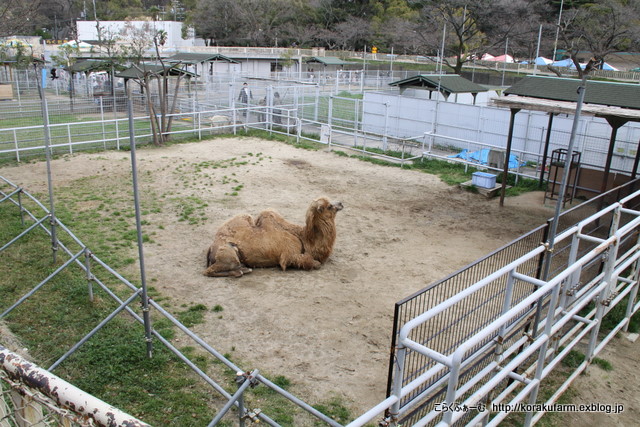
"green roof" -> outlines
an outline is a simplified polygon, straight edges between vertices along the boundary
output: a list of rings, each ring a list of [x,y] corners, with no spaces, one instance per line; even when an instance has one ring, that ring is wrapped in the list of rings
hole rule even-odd
[[[196,64],[206,62],[222,60],[231,63],[238,63],[238,62],[226,56],[219,54],[195,53],[178,53],[166,59],[167,62],[173,63]]]
[[[107,60],[99,60],[89,59],[76,62],[70,66],[65,68],[68,71],[73,73],[80,72],[84,72],[103,71],[111,69],[111,62]]]
[[[333,57],[329,56],[327,57],[313,57],[306,60],[307,63],[320,63],[324,65],[344,65],[349,63],[337,57]]]
[[[131,67],[116,74],[114,76],[126,79],[140,79],[144,77],[144,75],[162,75],[166,73],[170,75],[185,75],[191,77],[196,76],[195,74],[178,68],[175,65],[171,66],[164,66],[153,64],[139,64],[141,65]]]
[[[432,91],[437,90],[447,93],[475,93],[489,91],[485,87],[475,83],[459,75],[449,74],[436,74],[432,75],[418,75],[394,82],[388,84],[392,86],[399,86],[402,90],[410,87],[421,88]]]
[[[571,102],[577,102],[578,95],[577,90],[581,82],[577,79],[535,76],[526,76],[505,91],[504,95],[517,95],[529,97]],[[588,104],[593,104],[634,109],[640,109],[640,84],[596,81],[587,81],[584,102]]]

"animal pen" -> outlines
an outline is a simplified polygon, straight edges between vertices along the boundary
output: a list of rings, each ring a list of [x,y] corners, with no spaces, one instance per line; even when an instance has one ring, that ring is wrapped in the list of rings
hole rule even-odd
[[[386,399],[348,424],[357,427],[377,420],[384,425],[474,424],[481,422],[494,425],[523,408],[525,426],[537,421],[576,378],[640,308],[637,301],[640,217],[640,182],[633,181],[565,212],[560,218],[554,251],[548,251],[549,223],[458,272],[397,303],[395,309]],[[243,405],[245,391],[256,386],[269,388],[328,425],[339,427],[339,423],[263,376],[258,369],[239,367],[194,333],[159,303],[147,297],[144,280],[138,287],[105,262],[56,216],[51,191],[49,208],[19,185],[2,178],[0,189],[0,208],[10,210],[23,229],[0,247],[0,254],[28,242],[30,238],[45,239],[59,265],[0,315],[3,319],[36,294],[46,292],[47,285],[66,269],[80,272],[86,279],[86,297],[90,302],[98,291],[107,296],[114,309],[44,371],[7,352],[0,353],[6,374],[1,378],[29,403],[42,401],[41,409],[25,410],[19,400],[12,417],[36,420],[66,417],[70,422],[109,425],[94,414],[113,414],[133,425],[145,424],[96,399],[85,413],[78,409],[85,396],[76,389],[62,398],[40,384],[64,384],[52,373],[89,340],[97,340],[96,333],[119,316],[128,315],[144,329],[148,355],[154,342],[164,346],[227,402],[211,416],[210,426],[231,418],[230,409],[234,408],[239,425],[256,420],[278,425],[266,412]],[[361,128],[362,108],[359,99],[321,95],[316,86],[292,87],[290,92],[298,93],[283,104],[273,105],[274,92],[286,93],[287,88],[264,86],[266,104],[206,109],[200,104],[174,116],[184,125],[173,132],[203,138],[219,132],[237,133],[254,128],[379,155],[389,150],[401,151],[401,163],[422,158],[431,135],[395,136],[389,131],[369,132]],[[2,130],[2,157],[38,156],[76,151],[81,148],[129,148],[135,175],[135,144],[149,139],[143,106],[133,115],[134,105],[128,115],[111,119],[20,127]],[[237,390],[227,390],[199,368],[197,364],[154,327],[160,317],[169,322],[201,350],[237,374]],[[547,401],[541,402],[539,395],[540,384],[573,349],[584,351],[586,358]],[[624,317],[608,332],[600,326],[616,307],[623,307]],[[51,138],[48,148],[36,141],[49,130]],[[223,115],[229,121],[213,123],[206,118]],[[30,366],[43,381],[34,381]],[[88,138],[73,139],[83,134]]]

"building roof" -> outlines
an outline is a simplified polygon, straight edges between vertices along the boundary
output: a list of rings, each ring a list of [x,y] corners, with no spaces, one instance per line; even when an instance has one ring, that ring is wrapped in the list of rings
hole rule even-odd
[[[578,95],[577,90],[581,82],[579,79],[535,76],[527,76],[522,79],[505,91],[504,95],[517,95],[526,97],[569,102],[577,102]],[[640,84],[596,81],[587,81],[584,103],[623,108],[640,109]]]
[[[16,57],[14,56],[12,57],[6,57],[2,59],[0,59],[0,64],[4,64],[7,65],[12,64],[18,62]],[[33,57],[29,59],[32,63],[37,63],[41,64],[47,62],[34,56]]]
[[[102,71],[110,69],[111,65],[111,61],[105,60],[88,59],[76,62],[68,67],[65,67],[66,70],[73,73],[80,72],[85,72]]]
[[[325,56],[327,57],[313,57],[306,60],[307,63],[320,63],[324,65],[345,65],[349,63],[337,57]]]
[[[142,64],[130,67],[116,74],[114,76],[126,79],[140,79],[147,75],[162,75],[166,73],[173,76],[180,75],[191,77],[198,76],[194,73],[180,69],[175,66],[164,66],[153,64]]]
[[[489,91],[485,87],[475,83],[459,75],[449,74],[445,74],[423,75],[421,74],[388,84],[392,86],[397,86],[403,89],[412,87],[435,91],[439,90],[445,93],[476,93]]]
[[[225,61],[231,63],[237,63],[239,62],[221,54],[193,53],[178,53],[166,59],[166,61],[172,63],[195,64],[206,62],[217,61]]]

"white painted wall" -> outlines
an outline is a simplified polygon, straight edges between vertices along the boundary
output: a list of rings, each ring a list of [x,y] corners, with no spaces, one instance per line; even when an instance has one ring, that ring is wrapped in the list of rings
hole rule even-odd
[[[163,29],[167,34],[167,41],[164,47],[179,47],[196,46],[195,35],[192,29],[189,31],[187,39],[182,39],[182,22],[168,21],[99,21],[100,26],[109,32],[114,34],[121,33],[127,23],[129,23],[139,29],[143,28],[146,24],[158,31]],[[78,40],[98,40],[98,33],[96,25],[96,21],[77,21],[78,35]]]
[[[474,151],[484,148],[495,147],[506,149],[510,118],[510,110],[486,105],[472,105],[448,101],[426,99],[422,93],[417,97],[407,96],[407,92],[403,95],[386,92],[365,92],[363,100],[363,130],[403,138],[417,137],[429,133],[435,134],[424,139],[429,143]],[[512,150],[523,160],[540,161],[546,137],[549,117],[547,113],[522,110],[515,117]],[[605,119],[581,115],[574,149],[581,152],[581,162],[586,165],[604,167],[612,129]],[[612,166],[615,170],[631,171],[640,139],[640,123],[629,122],[618,130]],[[574,116],[560,115],[554,117],[550,142],[549,156],[553,149],[568,147]]]

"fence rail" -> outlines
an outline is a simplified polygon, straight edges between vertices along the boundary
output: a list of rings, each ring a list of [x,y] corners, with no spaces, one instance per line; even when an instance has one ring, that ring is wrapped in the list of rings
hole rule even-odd
[[[513,381],[492,380],[494,388],[491,393],[479,393],[488,386],[472,386],[478,376],[487,376],[491,370],[497,368],[494,361],[508,347],[515,356],[516,348],[533,353],[535,349],[524,338],[541,332],[553,320],[538,321],[549,316],[549,309],[555,306],[578,313],[594,300],[601,303],[612,294],[603,295],[602,274],[614,253],[612,249],[598,249],[603,241],[618,230],[627,229],[615,250],[622,254],[616,262],[626,266],[633,264],[627,260],[638,258],[637,234],[640,227],[637,209],[640,204],[640,193],[634,191],[640,187],[639,179],[564,212],[559,219],[558,233],[567,233],[579,224],[581,239],[564,238],[555,247],[553,253],[546,251],[542,243],[548,240],[549,222],[469,266],[398,302],[395,308],[387,393],[390,397],[403,391],[394,412],[402,424],[411,424],[427,417],[431,420],[442,419],[447,423],[455,421],[435,409],[444,402],[452,404],[451,384],[454,373],[446,355],[460,354],[463,362],[458,366],[456,384],[460,384],[454,402],[460,402],[473,396],[473,402],[490,403],[497,396],[507,395]],[[631,295],[623,325],[638,308],[633,308],[638,285],[637,278],[630,278],[631,282],[620,282],[615,292]],[[546,293],[540,293],[540,288],[557,279],[571,269],[575,270],[562,286],[567,295],[554,302],[552,289]],[[426,313],[435,313],[410,329],[411,346],[402,343],[410,337],[401,331]],[[512,364],[512,380],[527,366],[524,359],[518,364]],[[506,315],[510,316],[490,333],[480,333]],[[574,338],[571,333],[559,334],[560,326],[554,326],[562,342]],[[584,337],[595,325],[590,319],[588,329],[580,332]],[[517,261],[517,274],[506,268]],[[620,201],[618,212],[611,208],[602,210],[604,206],[614,206]],[[589,258],[577,268],[574,264],[585,257]],[[474,415],[472,411],[467,414],[469,420]],[[419,386],[411,385],[419,381]]]
[[[532,335],[548,336],[546,329],[564,326],[571,331],[557,341],[575,348],[581,339],[596,329],[594,320],[605,315],[610,309],[599,308],[583,314],[590,302],[607,300],[612,305],[623,303],[621,296],[628,296],[627,318],[636,311],[637,280],[632,277],[616,285],[617,296],[604,298],[603,272],[620,269],[636,259],[635,228],[640,197],[635,191],[640,182],[634,181],[562,214],[558,233],[575,233],[577,242],[563,237],[551,257],[540,243],[547,241],[549,225],[539,227],[521,238],[455,274],[396,304],[392,348],[405,351],[401,357],[394,351],[391,356],[387,399],[351,425],[362,425],[387,408],[404,423],[425,422],[438,419],[436,404],[464,398],[472,404],[479,395],[487,401],[502,401],[524,383],[524,388],[517,393],[532,393],[534,386],[523,380],[522,373],[553,367],[557,359],[536,359],[546,342],[540,341],[534,346],[528,341]],[[217,132],[234,133],[243,129],[259,129],[295,136],[298,141],[307,140],[350,149],[403,162],[420,157],[424,151],[425,135],[397,138],[384,133],[367,132],[359,127],[362,105],[360,99],[321,96],[318,90],[301,89],[295,96],[285,95],[281,104],[274,103],[274,90],[265,88],[265,105],[237,105],[231,100],[232,107],[209,110],[187,108],[194,103],[185,102],[184,111],[172,116],[178,124],[171,134],[202,138]],[[57,153],[93,148],[119,148],[128,146],[129,126],[125,117],[94,121],[50,124],[52,148]],[[42,136],[45,127],[37,125],[0,129],[0,158],[43,154]],[[88,256],[107,273],[122,281],[132,292],[127,300],[117,296],[98,278],[96,283],[125,311],[141,322],[142,318],[127,306],[138,297],[138,289],[92,254],[87,255],[85,246],[62,224],[58,223],[77,246],[72,249],[61,246],[69,258],[66,267],[77,266],[86,274],[90,274],[81,258]],[[10,190],[0,192],[0,202],[9,201],[27,213],[33,228],[42,230],[51,238],[51,232],[44,224],[48,213],[42,204],[29,197],[37,206],[38,214],[23,209],[19,196],[29,194],[8,182]],[[150,305],[213,356],[235,371],[240,370],[190,331],[153,300]],[[208,384],[231,401],[233,397],[199,369],[158,333],[153,334]],[[149,119],[142,103],[133,122],[136,141],[150,141]],[[271,383],[256,371],[249,376],[282,394],[330,425],[339,425]],[[560,283],[551,283],[585,257],[589,257],[567,277],[567,298],[554,297]],[[618,229],[626,231],[614,248],[622,255],[620,264],[608,265],[613,243],[607,240]],[[403,329],[434,307],[442,307],[438,315],[431,315],[403,336]],[[572,312],[572,319],[555,322],[563,314],[554,311],[558,305]],[[493,376],[488,374],[498,368],[496,360],[508,367],[508,372]],[[385,150],[402,152],[401,159],[385,156]],[[455,353],[461,357],[455,366],[449,357]],[[607,341],[603,341],[590,352],[595,355]],[[605,239],[607,249],[594,253]],[[485,393],[487,383],[493,385],[492,393]],[[517,262],[517,270],[503,270]],[[468,419],[482,414],[468,413]],[[482,284],[471,290],[470,284]],[[489,422],[504,418],[501,414]],[[265,414],[262,420],[272,423]],[[455,387],[453,393],[444,386]],[[585,220],[598,213],[594,220]],[[495,329],[496,322],[503,322]]]
[[[51,242],[52,249],[67,259],[56,270],[0,314],[0,319],[5,317],[37,292],[61,272],[67,269],[76,268],[90,281],[87,291],[87,297],[92,300],[94,283],[115,305],[113,311],[87,334],[49,367],[47,371],[53,371],[105,326],[117,316],[126,313],[141,325],[145,323],[144,317],[132,308],[134,302],[140,302],[141,290],[102,260],[77,238],[72,231],[56,218],[53,218],[45,206],[26,191],[0,176],[0,203],[5,202],[16,207],[25,224],[25,230],[0,248],[0,253],[15,245],[26,235],[38,231]],[[236,384],[248,383],[252,388],[261,384],[302,409],[316,419],[335,427],[340,424],[255,371],[250,376],[248,371],[240,368],[190,330],[168,311],[151,299],[149,305],[178,329],[199,348],[237,374]],[[232,407],[237,408],[237,416],[241,423],[246,419],[259,420],[273,426],[279,426],[268,415],[259,411],[254,413],[244,406],[241,398],[242,392],[228,392],[221,384],[199,368],[198,364],[177,348],[157,330],[151,329],[152,336],[173,353],[210,387],[228,401],[228,405],[218,412],[214,420],[218,420]],[[85,415],[76,409],[82,407],[82,400],[69,400],[67,407],[60,408],[74,413],[80,417]],[[119,296],[123,292],[116,289],[115,284],[124,285],[129,292],[127,299]],[[4,357],[0,351],[0,360]],[[19,360],[16,356],[11,360]]]

